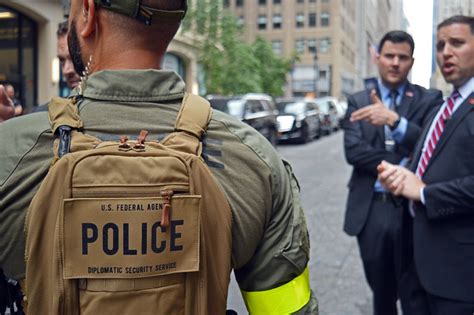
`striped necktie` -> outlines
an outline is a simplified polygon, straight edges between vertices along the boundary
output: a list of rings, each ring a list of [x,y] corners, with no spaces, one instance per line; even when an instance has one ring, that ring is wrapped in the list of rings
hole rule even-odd
[[[441,136],[445,128],[445,124],[446,120],[450,118],[453,112],[455,101],[460,95],[458,91],[454,90],[449,98],[448,97],[447,103],[443,110],[442,114],[440,115],[435,123],[431,133],[427,139],[429,139],[425,146],[424,150],[422,154],[417,167],[416,174],[419,178],[422,178],[430,159]]]

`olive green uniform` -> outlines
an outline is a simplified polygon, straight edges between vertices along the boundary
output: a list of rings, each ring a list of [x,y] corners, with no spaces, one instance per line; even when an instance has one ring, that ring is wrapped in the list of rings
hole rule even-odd
[[[267,290],[284,284],[302,273],[306,267],[309,259],[309,240],[303,212],[299,199],[297,184],[289,165],[283,162],[267,140],[252,128],[221,112],[214,110],[203,145],[203,156],[228,198],[232,211],[232,234],[233,238],[232,261],[239,287],[245,291],[256,291]],[[150,70],[102,71],[90,76],[84,86],[83,99],[78,105],[85,132],[103,140],[118,140],[122,134],[135,139],[141,129],[149,130],[148,140],[159,140],[172,131],[186,86],[174,72]],[[0,221],[0,264],[8,275],[15,278],[23,278],[25,272],[24,259],[24,226],[25,214],[30,202],[47,172],[53,157],[53,136],[46,112],[40,112],[10,120],[0,124],[0,154],[2,161],[0,165],[1,204]],[[304,310],[316,314],[317,305],[314,296]]]

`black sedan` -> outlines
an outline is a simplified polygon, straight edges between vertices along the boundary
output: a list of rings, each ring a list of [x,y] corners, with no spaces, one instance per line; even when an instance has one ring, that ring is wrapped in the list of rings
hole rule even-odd
[[[270,143],[275,146],[277,141],[277,126],[276,115],[277,113],[273,99],[269,96],[265,94],[249,93],[242,96],[225,97],[223,96],[208,96],[208,100],[213,108],[229,114],[248,124],[258,131],[269,140]]]
[[[334,131],[338,130],[339,126],[338,112],[336,106],[333,101],[326,99],[316,99],[315,101],[319,110],[320,114],[321,128],[322,132],[327,135],[331,134]]]
[[[303,144],[312,140],[312,139],[320,136],[320,121],[318,108],[314,102],[307,100],[291,100],[289,101],[283,101],[276,104],[279,111],[279,114],[277,118],[278,123],[279,139],[280,141],[289,140],[293,140]]]

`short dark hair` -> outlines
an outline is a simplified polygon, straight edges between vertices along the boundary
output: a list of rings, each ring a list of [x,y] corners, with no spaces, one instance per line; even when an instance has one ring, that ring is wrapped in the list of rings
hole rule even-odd
[[[386,41],[389,41],[395,43],[404,43],[404,42],[408,43],[411,49],[411,56],[413,56],[415,46],[414,41],[411,35],[404,31],[399,30],[395,30],[389,32],[384,35],[380,41],[378,48],[378,52],[380,53]]]
[[[57,35],[58,38],[67,34],[68,30],[68,21],[64,21],[58,24]]]
[[[474,34],[474,17],[470,16],[456,15],[446,19],[439,24],[438,23],[437,30],[438,30],[443,27],[445,27],[454,24],[466,24],[470,27],[471,33],[472,34]]]

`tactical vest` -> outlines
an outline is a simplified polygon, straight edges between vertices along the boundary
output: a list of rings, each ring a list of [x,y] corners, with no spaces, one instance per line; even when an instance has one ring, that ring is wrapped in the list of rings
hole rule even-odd
[[[83,124],[74,100],[54,99],[49,105],[49,115],[53,133],[57,135],[54,148],[55,160],[28,209],[25,226],[26,238],[26,282],[27,314],[224,314],[231,267],[231,211],[225,196],[200,156],[202,147],[201,140],[210,120],[211,110],[208,103],[199,96],[185,94],[175,125],[175,131],[160,142],[146,141],[146,132],[142,131],[135,142],[124,137],[118,142],[104,142],[82,132]]]

